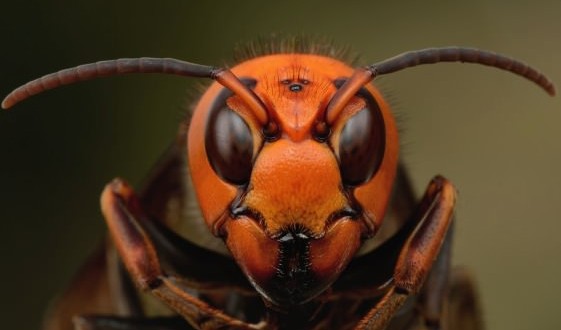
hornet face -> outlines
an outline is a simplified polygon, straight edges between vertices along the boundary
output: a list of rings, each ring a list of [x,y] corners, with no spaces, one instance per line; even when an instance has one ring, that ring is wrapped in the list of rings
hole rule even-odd
[[[244,62],[230,69],[258,97],[266,110],[269,121],[265,126],[257,120],[250,107],[242,99],[218,84],[213,84],[202,97],[194,112],[188,136],[189,165],[192,178],[204,218],[212,232],[223,239],[235,260],[260,294],[273,304],[285,306],[305,303],[320,294],[334,282],[356,253],[363,239],[372,237],[380,226],[386,208],[397,163],[397,132],[387,104],[372,85],[361,88],[344,106],[337,118],[330,123],[326,119],[326,111],[335,93],[352,74],[353,69],[336,60],[322,56],[293,54],[288,56],[269,55]]]

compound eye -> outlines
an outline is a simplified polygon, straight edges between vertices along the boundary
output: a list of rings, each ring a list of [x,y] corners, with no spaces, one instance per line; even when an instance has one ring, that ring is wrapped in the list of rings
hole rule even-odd
[[[234,111],[225,106],[212,111],[208,122],[205,139],[205,146],[207,155],[210,163],[213,169],[221,178],[230,183],[237,185],[243,185],[248,183],[250,178],[252,168],[253,148],[253,138],[250,129],[244,120]]]
[[[384,154],[385,144],[385,132],[382,115],[377,105],[371,102],[367,102],[368,106],[355,114],[347,120],[341,132],[339,139],[339,148],[338,152],[340,167],[343,183],[347,186],[356,186],[365,183],[371,179],[378,169],[381,163]]]

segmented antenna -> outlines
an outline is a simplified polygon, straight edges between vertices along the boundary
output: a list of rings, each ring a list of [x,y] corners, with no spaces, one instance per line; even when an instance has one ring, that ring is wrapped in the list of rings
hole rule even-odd
[[[497,68],[508,71],[521,76],[537,84],[553,97],[556,92],[553,82],[536,69],[527,64],[512,58],[492,52],[473,48],[455,47],[445,47],[443,48],[429,48],[416,51],[407,52],[374,64],[367,67],[368,70],[372,72],[374,76],[395,72],[406,68],[424,64],[431,64],[441,62],[460,62],[480,64]]]
[[[256,118],[261,124],[267,123],[268,116],[266,109],[259,98],[234,75],[229,70],[187,62],[171,58],[157,58],[144,57],[140,58],[127,58],[103,61],[81,65],[49,74],[29,82],[12,91],[2,102],[2,108],[7,109],[28,98],[41,92],[61,86],[102,77],[133,73],[158,73],[192,77],[207,78],[214,79],[226,87],[230,89],[247,103],[253,111]]]
[[[462,62],[486,65],[508,71],[521,76],[537,84],[553,97],[556,93],[554,83],[540,72],[534,68],[522,62],[506,56],[492,52],[473,48],[457,47],[444,47],[440,48],[430,48],[414,51],[406,52],[374,64],[370,65],[363,69],[358,69],[353,75],[337,92],[332,99],[326,113],[326,117],[327,123],[332,124],[349,101],[362,86],[377,76],[394,72],[413,66],[443,62]]]
[[[161,73],[185,76],[213,78],[219,69],[212,67],[191,63],[169,58],[152,58],[144,57],[142,58],[127,58],[97,62],[66,69],[53,73],[44,76],[29,82],[19,87],[10,93],[2,102],[2,108],[7,109],[20,102],[32,96],[47,90],[53,89],[57,87],[83,81],[91,80],[97,78],[132,73]]]

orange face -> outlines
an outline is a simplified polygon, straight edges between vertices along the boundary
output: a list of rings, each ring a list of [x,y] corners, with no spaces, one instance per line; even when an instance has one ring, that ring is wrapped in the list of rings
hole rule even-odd
[[[396,127],[386,102],[372,85],[365,86],[352,97],[332,123],[326,122],[326,108],[342,83],[350,77],[354,70],[340,61],[317,55],[284,54],[258,57],[235,66],[231,70],[262,102],[267,113],[267,124],[260,122],[250,106],[241,98],[217,83],[213,84],[202,97],[194,112],[188,135],[188,153],[190,170],[203,215],[212,232],[223,239],[239,265],[259,292],[272,303],[286,305],[303,303],[318,295],[331,285],[359,249],[363,239],[372,237],[380,226],[384,215],[397,165],[398,144]]]

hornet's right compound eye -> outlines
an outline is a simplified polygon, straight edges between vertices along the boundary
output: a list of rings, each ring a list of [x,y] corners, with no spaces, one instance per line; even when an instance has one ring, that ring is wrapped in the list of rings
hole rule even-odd
[[[246,185],[249,181],[252,169],[253,151],[254,144],[252,134],[249,127],[239,114],[225,106],[224,106],[210,113],[205,139],[205,146],[210,164],[215,172],[224,180],[232,184],[239,185]]]

